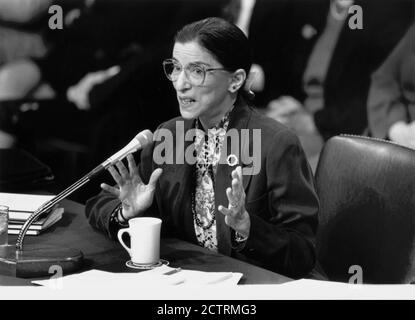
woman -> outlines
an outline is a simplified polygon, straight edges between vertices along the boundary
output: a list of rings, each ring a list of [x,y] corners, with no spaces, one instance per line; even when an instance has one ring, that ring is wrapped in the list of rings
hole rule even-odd
[[[108,169],[117,184],[116,188],[102,184],[104,191],[87,202],[86,213],[92,226],[105,230],[113,239],[118,231],[130,218],[146,215],[157,215],[163,219],[164,232],[226,255],[232,256],[292,277],[301,277],[307,275],[315,265],[315,252],[314,243],[317,224],[318,200],[315,192],[312,174],[297,137],[282,125],[257,113],[246,104],[250,94],[244,89],[251,62],[247,37],[234,25],[218,18],[210,18],[187,25],[177,33],[173,50],[173,58],[164,61],[163,66],[168,79],[172,81],[179,104],[181,116],[163,124],[158,128],[172,133],[174,143],[168,155],[176,155],[176,161],[160,163],[159,148],[162,143],[155,134],[155,142],[142,150],[140,166],[136,166],[132,156],[128,157],[128,170],[121,162]],[[224,138],[227,132],[238,132],[242,138],[244,132],[250,133],[260,130],[260,139],[245,139],[238,151],[239,144]],[[241,163],[246,152],[259,150],[258,159],[251,166]],[[182,133],[197,128],[194,141],[181,141]],[[188,148],[194,146],[195,161],[188,161]],[[185,163],[178,160],[183,152],[187,154]],[[236,161],[243,165],[232,166]]]

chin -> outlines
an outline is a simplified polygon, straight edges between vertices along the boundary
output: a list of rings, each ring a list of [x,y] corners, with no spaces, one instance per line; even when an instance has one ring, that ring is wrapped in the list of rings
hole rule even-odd
[[[180,113],[183,118],[187,120],[194,119],[198,117],[199,115],[199,113],[191,110],[187,110],[182,108],[180,108]]]

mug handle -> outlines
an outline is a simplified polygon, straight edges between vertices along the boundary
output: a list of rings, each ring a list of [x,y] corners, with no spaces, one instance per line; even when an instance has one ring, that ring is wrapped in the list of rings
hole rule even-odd
[[[123,228],[125,229],[120,229],[117,234],[118,239],[121,244],[127,251],[130,255],[131,257],[131,248],[130,248],[126,245],[122,239],[122,235],[125,233],[129,233],[129,228]]]

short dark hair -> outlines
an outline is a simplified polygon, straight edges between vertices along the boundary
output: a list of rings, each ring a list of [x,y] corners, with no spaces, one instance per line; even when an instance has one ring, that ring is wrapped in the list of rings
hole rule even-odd
[[[181,30],[178,31],[175,37],[175,42],[180,43],[187,43],[193,41],[197,42],[204,48],[210,52],[224,68],[232,72],[238,69],[244,69],[248,77],[252,62],[252,57],[248,39],[242,31],[235,25],[221,18],[215,17],[212,17],[194,22],[184,26]],[[242,87],[242,93],[245,98],[252,99],[252,93],[247,91]]]

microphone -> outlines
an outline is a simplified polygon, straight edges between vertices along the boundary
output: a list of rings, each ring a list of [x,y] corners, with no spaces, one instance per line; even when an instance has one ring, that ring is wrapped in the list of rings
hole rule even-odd
[[[23,241],[26,233],[30,225],[43,213],[53,208],[58,203],[91,180],[91,178],[95,176],[102,171],[107,169],[110,166],[126,157],[127,155],[145,147],[153,141],[153,133],[149,130],[144,130],[139,133],[123,148],[110,157],[76,182],[40,207],[26,220],[18,236],[16,244],[16,249],[20,252],[23,248]]]
[[[57,265],[61,267],[64,274],[75,272],[82,266],[83,260],[83,253],[76,249],[51,246],[46,246],[40,247],[30,243],[23,251],[23,244],[26,233],[32,223],[42,214],[50,210],[62,200],[87,183],[91,178],[115,163],[121,160],[129,154],[143,148],[153,141],[153,134],[148,130],[144,130],[135,136],[133,140],[124,147],[83,177],[72,185],[41,206],[25,221],[17,238],[15,246],[8,245],[0,249],[0,274],[5,272],[11,275],[19,277],[41,277],[49,275],[49,270],[50,266]]]
[[[143,130],[134,137],[126,146],[110,157],[86,175],[86,177],[91,178],[115,163],[125,158],[128,154],[133,153],[143,148],[147,145],[153,141],[153,133],[149,130]]]

